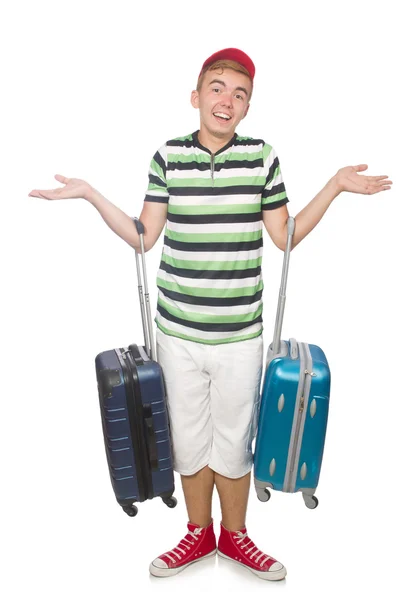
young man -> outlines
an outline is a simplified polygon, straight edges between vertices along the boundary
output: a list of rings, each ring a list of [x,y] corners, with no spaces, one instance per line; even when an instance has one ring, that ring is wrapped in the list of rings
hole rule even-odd
[[[200,112],[200,129],[192,134],[168,141],[154,155],[149,172],[149,185],[140,219],[145,227],[145,249],[152,248],[166,224],[162,257],[157,279],[159,293],[156,318],[158,360],[163,370],[167,391],[175,470],[180,473],[189,520],[187,533],[177,546],[161,555],[150,564],[150,572],[157,576],[172,576],[193,563],[216,554],[243,566],[263,579],[278,580],[286,577],[286,569],[279,561],[260,550],[248,536],[245,524],[252,463],[251,443],[255,434],[263,359],[261,258],[263,224],[276,246],[284,251],[287,237],[288,201],[277,156],[272,146],[259,139],[241,137],[234,131],[247,113],[252,93],[255,68],[251,59],[241,50],[229,48],[215,53],[204,62],[197,85],[191,96],[192,105]],[[392,182],[385,176],[371,177],[359,175],[368,166],[361,164],[340,169],[317,195],[295,218],[294,247],[316,226],[334,199],[343,191],[370,194],[389,189]],[[52,190],[34,190],[28,195],[50,199],[82,197],[92,203],[112,230],[139,252],[139,240],[132,219],[84,181],[55,175],[65,187]],[[214,485],[220,497],[222,519],[218,544],[214,534],[211,508]]]

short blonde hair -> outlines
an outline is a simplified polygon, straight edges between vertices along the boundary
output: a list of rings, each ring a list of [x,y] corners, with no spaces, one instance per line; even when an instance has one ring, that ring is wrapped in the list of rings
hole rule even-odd
[[[222,69],[222,74],[224,69],[228,68],[241,73],[248,76],[251,82],[252,87],[253,85],[253,81],[248,71],[245,67],[238,63],[232,60],[219,60],[206,67],[200,75],[197,82],[196,90],[199,91],[201,90],[203,79],[206,72],[210,70],[212,71],[215,70]],[[252,88],[248,99],[250,101],[252,94]]]

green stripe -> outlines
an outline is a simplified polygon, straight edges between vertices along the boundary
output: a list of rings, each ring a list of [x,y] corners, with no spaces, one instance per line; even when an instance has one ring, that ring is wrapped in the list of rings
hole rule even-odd
[[[261,315],[263,306],[261,304],[255,312],[235,315],[214,315],[182,311],[169,304],[162,299],[158,297],[158,304],[162,306],[171,314],[181,319],[187,320],[193,323],[197,322],[200,323],[230,323],[251,322]]]
[[[273,195],[269,196],[262,201],[262,205],[269,204],[274,202],[279,201],[286,198],[287,196],[286,191]]]
[[[251,232],[231,233],[207,233],[203,234],[174,232],[166,227],[165,234],[170,239],[176,241],[194,243],[194,242],[203,243],[228,242],[243,242],[255,241],[262,238],[262,228],[256,231]]]
[[[174,139],[170,141],[184,141],[188,140],[191,141],[193,140],[193,136],[192,134],[188,134],[188,135],[180,137],[172,138]]]
[[[240,204],[235,204],[231,205],[227,204],[211,205],[169,205],[168,211],[172,214],[189,215],[201,215],[224,214],[245,214],[259,212],[260,210],[260,204],[257,202],[254,203]]]
[[[167,193],[167,189],[165,186],[161,186],[157,184],[149,182],[147,189],[149,191],[160,191],[164,193],[166,194],[164,195],[168,195]]]
[[[272,146],[268,144],[265,144],[263,147],[262,155],[263,155],[264,162],[267,160],[269,156],[272,149]]]
[[[217,177],[216,173],[213,183],[211,178],[173,178],[167,180],[168,187],[205,187],[212,188],[213,184],[217,188],[235,186],[265,186],[266,182],[266,178],[261,176],[255,177],[251,176],[237,177],[227,177],[223,178]]]
[[[198,338],[173,331],[164,327],[164,326],[160,324],[157,318],[154,319],[159,329],[164,333],[168,335],[189,341],[206,344],[214,345],[237,342],[255,338],[260,336],[262,334],[263,328],[262,326],[259,331],[251,334],[240,336],[232,337],[221,339],[208,339]]]
[[[183,163],[196,162],[210,164],[211,160],[210,154],[204,152],[201,154],[193,153],[188,154],[174,153],[170,152],[167,154],[168,162],[178,162]],[[215,163],[220,164],[230,160],[243,162],[246,161],[254,161],[263,157],[263,153],[260,151],[255,151],[242,153],[234,152],[223,155],[215,156]]]
[[[242,153],[234,152],[223,155],[215,156],[215,164],[220,164],[226,161],[238,161],[242,162],[247,161],[254,161],[263,158],[263,151],[255,151]],[[174,153],[170,152],[167,154],[168,162],[178,162],[182,163],[197,162],[208,164],[212,163],[210,154],[204,152],[201,154],[193,153],[188,154]]]
[[[263,289],[263,282],[262,280],[255,286],[241,288],[219,289],[182,286],[176,283],[172,283],[157,277],[157,285],[171,291],[192,296],[201,297],[228,298],[233,298],[253,295]]]
[[[253,268],[261,266],[262,258],[252,259],[244,261],[192,261],[175,259],[164,253],[162,255],[162,260],[166,263],[176,268],[184,269],[201,270],[241,270]]]
[[[198,155],[194,153],[190,154],[168,153],[167,157],[169,162],[174,162],[187,163],[195,161],[196,162],[200,162],[210,164],[211,160],[209,154],[205,153]]]
[[[215,156],[215,163],[220,163],[231,160],[236,161],[253,161],[259,159],[263,157],[262,151],[255,151],[251,152],[247,152],[241,153],[236,152],[224,155]],[[240,167],[234,167],[237,168],[242,168]]]
[[[158,177],[164,181],[164,177],[165,177],[163,170],[157,162],[153,158],[150,164],[150,168],[155,172]]]

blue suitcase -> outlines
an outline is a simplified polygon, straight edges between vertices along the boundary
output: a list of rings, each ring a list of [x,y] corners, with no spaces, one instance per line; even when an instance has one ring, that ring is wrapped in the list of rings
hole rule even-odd
[[[139,294],[145,346],[132,345],[103,352],[96,357],[95,364],[105,447],[111,481],[117,501],[129,516],[135,516],[138,511],[135,503],[161,496],[164,503],[171,508],[175,507],[177,502],[173,496],[174,488],[174,480],[171,443],[164,382],[161,367],[156,361],[143,244],[143,226],[139,221],[135,220],[140,237],[145,299],[143,296],[138,252],[136,256]]]
[[[285,294],[291,244],[295,222],[291,216],[288,222],[288,240],[284,258],[283,271],[273,343],[269,346],[260,405],[254,457],[254,482],[258,499],[266,502],[271,496],[268,488],[289,493],[302,492],[303,498],[307,507],[313,509],[317,507],[318,501],[314,494],[318,485],[324,449],[328,416],[331,378],[328,362],[324,353],[318,346],[298,342],[292,338],[288,341],[280,341],[285,302]]]

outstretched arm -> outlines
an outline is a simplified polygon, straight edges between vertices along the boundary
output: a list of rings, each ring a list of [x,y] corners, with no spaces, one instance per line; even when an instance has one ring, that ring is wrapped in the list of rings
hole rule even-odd
[[[37,189],[31,191],[28,196],[54,200],[80,198],[87,200],[96,208],[108,226],[120,237],[130,245],[139,253],[141,252],[139,236],[132,218],[115,205],[84,180],[74,178],[70,178],[57,174],[54,179],[64,184],[64,187],[47,190]],[[167,219],[167,203],[145,201],[140,217],[145,229],[144,240],[145,252],[151,249],[159,237]]]
[[[130,217],[107,199],[97,189],[91,188],[87,193],[86,198],[98,211],[106,223],[117,235],[123,239],[139,253],[141,253],[139,237],[136,230],[135,225]],[[144,240],[144,246],[146,252],[153,247],[160,235],[166,222],[168,205],[166,203],[150,202],[145,202],[139,218],[143,224],[145,229]]]
[[[344,167],[337,172],[320,191],[295,217],[295,230],[292,242],[292,249],[309,234],[319,222],[335,198],[343,191],[369,195],[391,189],[392,181],[388,180],[388,175],[376,176],[367,176],[357,174],[369,167],[364,164],[354,166]],[[262,212],[265,227],[274,243],[281,249],[285,250],[287,235],[287,221],[289,214],[285,205],[277,209]]]

